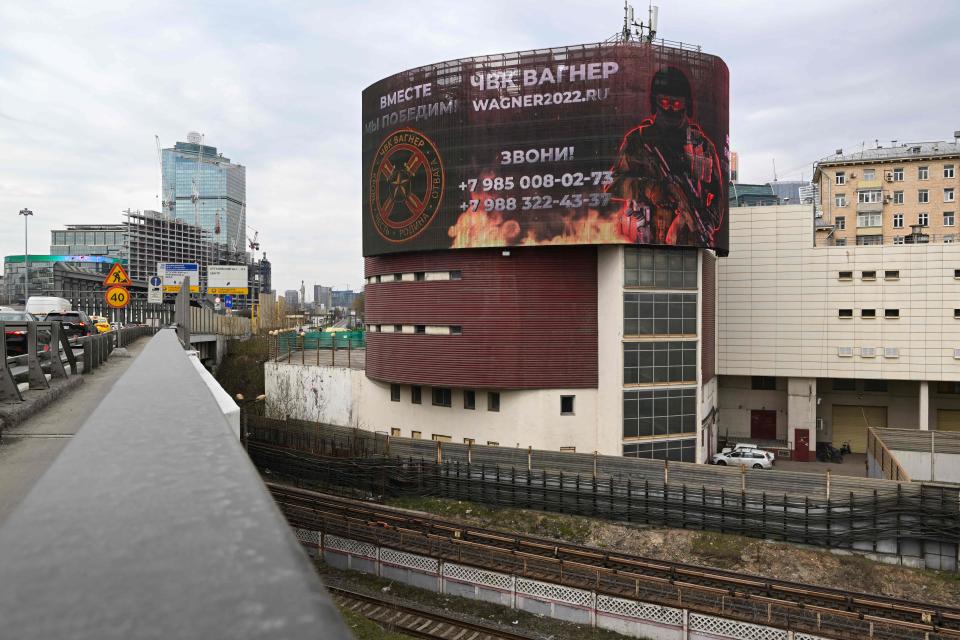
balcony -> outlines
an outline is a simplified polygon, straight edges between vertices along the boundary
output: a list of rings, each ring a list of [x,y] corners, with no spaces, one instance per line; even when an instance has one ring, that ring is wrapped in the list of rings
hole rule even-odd
[[[856,209],[857,213],[878,213],[882,212],[883,208],[883,204],[882,200],[877,202],[858,202]]]

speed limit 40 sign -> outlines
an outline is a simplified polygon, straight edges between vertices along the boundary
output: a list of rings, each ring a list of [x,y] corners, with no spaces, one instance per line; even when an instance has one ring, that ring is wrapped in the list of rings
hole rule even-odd
[[[128,306],[130,299],[130,293],[125,287],[119,286],[114,286],[107,289],[105,293],[105,300],[108,305],[113,308],[122,308]]]

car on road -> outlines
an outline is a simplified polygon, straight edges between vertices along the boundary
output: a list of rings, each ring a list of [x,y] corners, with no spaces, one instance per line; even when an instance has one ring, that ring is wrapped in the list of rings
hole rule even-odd
[[[738,443],[732,446],[726,446],[721,449],[721,453],[728,453],[736,450],[747,451],[745,450],[754,451],[759,451],[766,454],[772,461],[775,461],[775,454],[769,450],[761,449],[758,445],[749,443]]]
[[[756,469],[769,469],[773,467],[774,461],[767,453],[761,450],[753,448],[747,449],[735,449],[726,453],[722,452],[714,455],[711,460],[713,464],[724,466],[740,465]]]
[[[76,338],[90,335],[97,331],[89,316],[84,311],[54,311],[47,314],[45,320],[48,322],[57,321],[61,322],[65,335],[69,338]]]
[[[6,346],[6,353],[7,357],[23,355],[27,353],[27,332],[26,327],[14,325],[4,327],[4,338]],[[22,311],[1,311],[0,316],[0,322],[11,323],[35,322],[36,318],[32,314]],[[50,331],[43,329],[38,329],[37,336],[39,351],[49,351],[50,337]]]

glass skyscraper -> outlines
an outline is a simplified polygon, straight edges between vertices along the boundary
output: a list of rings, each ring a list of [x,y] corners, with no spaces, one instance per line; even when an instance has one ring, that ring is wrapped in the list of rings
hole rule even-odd
[[[213,242],[227,247],[229,251],[243,252],[246,248],[246,215],[245,206],[246,186],[245,166],[233,163],[219,152],[216,147],[203,145],[201,135],[191,131],[186,142],[176,142],[175,147],[162,150],[162,185],[163,213],[191,224],[195,223],[209,233],[209,239]]]

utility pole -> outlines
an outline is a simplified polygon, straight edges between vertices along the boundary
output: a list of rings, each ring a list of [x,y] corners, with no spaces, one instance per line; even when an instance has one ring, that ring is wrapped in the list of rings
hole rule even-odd
[[[28,217],[33,216],[33,212],[27,208],[21,209],[18,214],[24,216],[25,227],[24,262],[24,304],[26,309],[26,304],[29,298],[29,268],[28,245]]]

